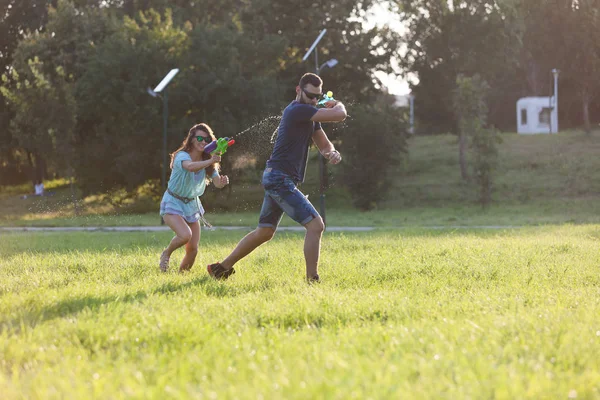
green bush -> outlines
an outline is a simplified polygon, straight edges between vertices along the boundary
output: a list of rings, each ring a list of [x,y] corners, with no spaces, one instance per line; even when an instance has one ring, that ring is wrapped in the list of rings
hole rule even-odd
[[[365,211],[375,208],[378,202],[385,198],[390,188],[392,166],[397,166],[406,152],[406,129],[407,125],[400,109],[394,107],[390,101],[382,100],[373,104],[359,105],[349,107],[349,115],[341,132],[341,141],[340,150],[343,156],[342,169],[342,181],[348,187],[354,206]]]

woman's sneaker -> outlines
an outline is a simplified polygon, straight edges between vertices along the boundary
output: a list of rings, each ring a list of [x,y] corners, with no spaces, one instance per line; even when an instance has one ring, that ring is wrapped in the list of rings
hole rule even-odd
[[[161,254],[160,258],[159,267],[161,272],[167,272],[169,268],[169,256],[167,256],[166,251],[163,251]]]
[[[220,280],[225,280],[231,275],[235,273],[235,272],[234,268],[229,269],[225,269],[220,263],[215,263],[207,266],[207,270],[210,276],[215,279]]]

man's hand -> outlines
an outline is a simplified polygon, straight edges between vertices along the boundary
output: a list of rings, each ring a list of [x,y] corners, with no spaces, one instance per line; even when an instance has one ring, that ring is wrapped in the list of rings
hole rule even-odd
[[[323,156],[332,164],[339,164],[337,163],[341,162],[342,158],[341,154],[336,150],[333,151],[328,153],[323,154],[325,155]]]

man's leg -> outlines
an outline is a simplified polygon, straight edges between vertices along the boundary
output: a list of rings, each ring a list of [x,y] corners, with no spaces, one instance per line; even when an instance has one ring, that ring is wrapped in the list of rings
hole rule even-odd
[[[320,216],[313,219],[305,225],[306,233],[304,244],[304,252],[306,264],[306,276],[309,281],[318,275],[318,265],[320,253],[320,247],[322,234],[324,230],[324,224],[322,219]]]
[[[220,263],[210,264],[207,268],[210,275],[219,279],[225,279],[234,272],[233,265],[264,243],[270,240],[274,235],[280,220],[283,214],[283,210],[279,206],[269,195],[265,193],[259,219],[259,224],[258,228],[246,235],[238,244],[231,254]]]
[[[231,269],[233,265],[264,243],[272,239],[275,233],[275,228],[265,227],[258,227],[258,228],[246,235],[238,244],[231,254],[220,263],[226,270]]]

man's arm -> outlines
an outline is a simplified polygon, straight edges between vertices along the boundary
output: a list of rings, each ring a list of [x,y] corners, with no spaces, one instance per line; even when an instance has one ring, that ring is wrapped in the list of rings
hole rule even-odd
[[[321,129],[314,132],[312,137],[313,141],[318,148],[321,154],[328,160],[333,164],[338,164],[342,158],[340,153],[336,150],[334,146],[328,138],[324,131]]]
[[[347,116],[347,113],[345,107],[341,102],[337,101],[331,101],[326,103],[326,108],[319,109],[313,116],[310,121],[317,122],[341,122],[345,120]],[[330,105],[334,103],[336,105]]]

